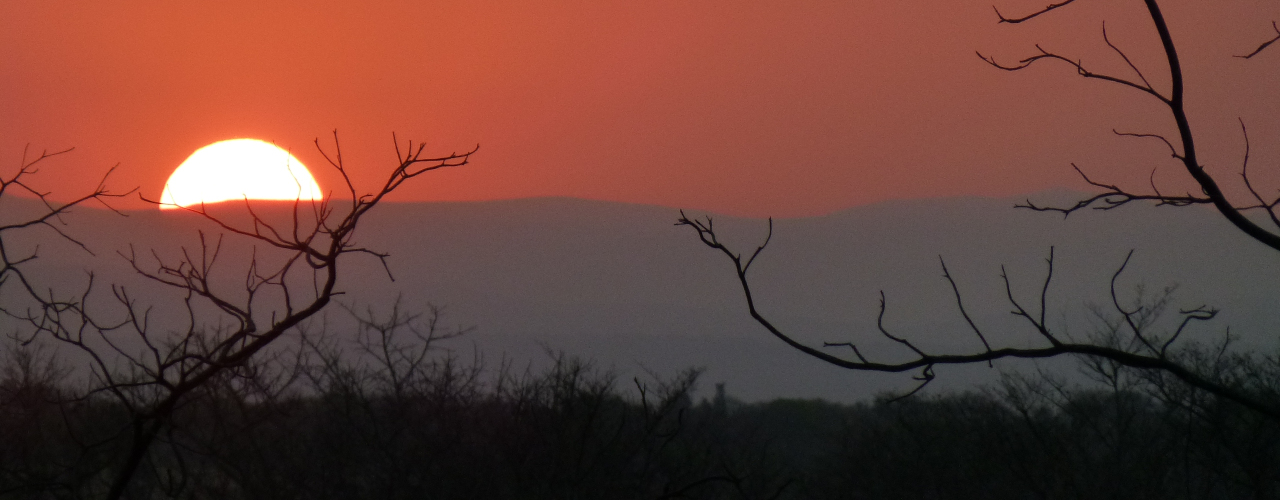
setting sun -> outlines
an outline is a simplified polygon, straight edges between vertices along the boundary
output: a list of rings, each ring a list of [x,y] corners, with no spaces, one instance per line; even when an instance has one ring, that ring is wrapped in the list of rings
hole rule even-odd
[[[308,170],[299,160],[288,152],[272,144],[254,139],[233,139],[214,143],[199,149],[187,158],[169,177],[160,199],[160,209],[170,209],[235,200],[318,200],[322,198],[321,191]]]

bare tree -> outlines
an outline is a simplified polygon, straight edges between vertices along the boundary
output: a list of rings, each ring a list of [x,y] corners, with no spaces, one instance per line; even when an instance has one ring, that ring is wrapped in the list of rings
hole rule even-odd
[[[817,359],[846,369],[887,372],[914,372],[919,383],[913,393],[935,378],[934,367],[940,365],[986,363],[1005,358],[1047,358],[1072,355],[1104,359],[1124,366],[1166,373],[1186,384],[1234,402],[1274,419],[1280,419],[1280,408],[1274,400],[1200,370],[1182,360],[1175,344],[1190,324],[1214,319],[1218,309],[1202,306],[1177,311],[1182,318],[1171,332],[1154,332],[1145,321],[1152,311],[1126,304],[1116,292],[1116,282],[1129,263],[1132,252],[1111,278],[1110,305],[1119,315],[1126,338],[1121,342],[1102,343],[1087,339],[1080,341],[1054,329],[1045,321],[1047,295],[1054,274],[1053,249],[1049,251],[1045,276],[1037,307],[1013,294],[1007,273],[1001,268],[1012,313],[1025,321],[1041,345],[1033,347],[1005,347],[991,344],[981,328],[971,319],[955,281],[942,261],[943,274],[954,292],[960,314],[984,348],[976,352],[927,352],[905,337],[893,333],[884,325],[885,301],[882,291],[878,324],[879,333],[906,349],[910,356],[904,362],[862,352],[853,342],[827,342],[821,347],[846,349],[847,356],[800,342],[777,327],[758,310],[748,279],[748,270],[772,238],[772,220],[764,243],[747,256],[728,248],[718,237],[710,217],[693,219],[682,213],[676,224],[691,227],[704,244],[723,253],[733,264],[752,318],[786,344]],[[1197,156],[1196,139],[1185,109],[1183,71],[1175,44],[1157,0],[1143,0],[1149,16],[1157,31],[1167,64],[1170,86],[1166,91],[1153,85],[1129,56],[1108,38],[1104,25],[1101,38],[1133,72],[1133,77],[1116,76],[1093,71],[1079,60],[1036,46],[1038,52],[1013,64],[1004,64],[978,53],[985,62],[1001,70],[1018,71],[1040,62],[1056,61],[1071,67],[1082,77],[1120,85],[1160,102],[1167,110],[1179,136],[1172,138],[1150,133],[1114,132],[1120,136],[1162,141],[1190,178],[1201,188],[1202,194],[1169,194],[1152,185],[1149,193],[1097,181],[1075,167],[1087,183],[1104,191],[1067,207],[1040,206],[1029,201],[1019,207],[1068,215],[1087,208],[1109,210],[1138,200],[1173,206],[1209,204],[1244,234],[1274,249],[1280,250],[1280,197],[1265,198],[1250,180],[1247,128],[1241,125],[1246,144],[1240,178],[1253,199],[1241,204],[1228,199],[1217,179],[1204,168]],[[1022,16],[1009,17],[996,10],[999,23],[1024,23],[1070,5],[1076,0],[1063,0]],[[1278,35],[1238,58],[1254,58],[1280,39],[1280,29],[1273,23]],[[1263,222],[1247,217],[1248,212],[1264,213],[1268,220]]]
[[[49,337],[89,358],[89,388],[79,399],[106,398],[125,411],[127,425],[118,432],[121,456],[102,495],[113,500],[124,496],[157,437],[168,430],[173,414],[188,402],[188,397],[221,376],[252,378],[253,360],[281,337],[324,309],[341,290],[338,285],[340,263],[356,253],[380,259],[385,269],[387,254],[359,246],[353,238],[365,215],[405,182],[435,170],[466,165],[477,149],[440,156],[425,155],[425,145],[408,142],[406,150],[394,136],[398,162],[384,183],[372,192],[361,193],[352,183],[335,134],[332,154],[315,141],[318,150],[343,179],[349,200],[295,201],[284,220],[268,216],[245,199],[248,217],[238,223],[205,205],[183,209],[208,221],[226,236],[208,237],[201,231],[199,247],[182,249],[179,256],[167,258],[154,251],[142,255],[132,248],[121,254],[136,273],[182,296],[182,309],[157,314],[122,285],[112,285],[108,293],[100,292],[91,275],[87,286],[73,294],[40,289],[22,267],[37,256],[13,257],[4,252],[0,280],[16,279],[29,300],[27,308],[6,308],[4,312],[30,326],[23,342]],[[35,172],[33,165],[53,155],[45,155],[24,164],[17,175],[2,187],[20,186],[45,201],[45,212],[23,223],[0,227],[0,234],[36,225],[50,226],[68,241],[84,246],[60,229],[58,217],[73,205],[114,196],[101,185],[94,192],[65,205],[53,205],[22,180]],[[252,250],[238,289],[228,289],[226,265],[215,266],[225,250],[224,243]],[[183,480],[182,461],[151,464],[157,478],[173,487]],[[174,332],[157,326],[156,316],[186,317],[186,327]]]

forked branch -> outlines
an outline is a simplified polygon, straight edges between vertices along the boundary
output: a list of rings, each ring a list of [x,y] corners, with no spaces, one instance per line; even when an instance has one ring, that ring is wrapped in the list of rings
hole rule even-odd
[[[1140,82],[1095,73],[1085,68],[1081,62],[1046,50],[1037,45],[1038,54],[1025,58],[1015,65],[1004,65],[987,56],[979,55],[984,60],[995,67],[1010,71],[1021,70],[1042,59],[1058,60],[1071,64],[1081,76],[1119,84],[1158,98],[1168,110],[1178,132],[1178,145],[1161,136],[1152,134],[1119,134],[1136,137],[1155,137],[1163,141],[1182,165],[1183,169],[1201,189],[1203,195],[1168,196],[1161,194],[1152,181],[1153,195],[1140,195],[1120,187],[1094,182],[1080,172],[1090,185],[1107,188],[1106,192],[1077,202],[1074,206],[1065,208],[1039,207],[1029,202],[1021,206],[1035,210],[1054,211],[1066,214],[1096,204],[1104,211],[1137,200],[1151,200],[1161,205],[1184,206],[1192,204],[1212,204],[1222,216],[1248,236],[1276,250],[1280,250],[1280,233],[1265,229],[1242,213],[1247,210],[1264,209],[1270,212],[1274,205],[1262,200],[1256,205],[1237,205],[1228,200],[1215,178],[1199,163],[1194,136],[1184,106],[1184,77],[1178,52],[1166,21],[1156,0],[1144,0],[1148,14],[1158,34],[1168,67],[1171,88],[1167,96],[1155,90],[1137,67],[1107,36],[1104,24],[1103,39],[1137,74]],[[1001,22],[1018,22],[1038,16],[1071,3],[1071,1],[1051,5],[1022,18],[1007,18],[996,11]],[[1273,23],[1277,36],[1263,43],[1251,53],[1241,57],[1252,58],[1280,38],[1280,27]]]
[[[886,307],[882,291],[877,326],[880,334],[911,351],[906,361],[883,361],[874,359],[852,342],[827,342],[822,346],[847,348],[853,354],[852,358],[838,356],[800,342],[776,326],[760,312],[755,302],[746,267],[740,255],[724,245],[716,233],[710,219],[692,219],[682,212],[675,225],[692,227],[704,245],[719,251],[733,263],[751,317],[771,334],[793,348],[826,363],[852,370],[900,373],[918,371],[914,378],[920,382],[912,394],[934,379],[934,367],[941,365],[988,363],[1007,358],[1042,359],[1068,355],[1084,356],[1107,359],[1132,368],[1164,371],[1190,385],[1241,405],[1280,421],[1280,409],[1238,389],[1198,373],[1180,364],[1168,354],[1168,348],[1191,321],[1212,319],[1217,311],[1203,307],[1182,311],[1183,321],[1177,332],[1159,347],[1144,332],[1147,326],[1136,321],[1133,316],[1137,311],[1125,309],[1116,298],[1114,284],[1127,265],[1128,257],[1113,276],[1112,289],[1115,309],[1124,316],[1137,349],[1068,341],[1061,335],[1054,334],[1044,322],[1044,313],[1052,272],[1052,250],[1049,259],[1049,269],[1039,297],[1041,312],[1037,317],[1025,310],[1015,298],[1008,284],[1007,274],[1003,274],[1014,315],[1023,318],[1048,344],[1037,347],[997,347],[989,344],[983,331],[971,320],[960,299],[959,288],[943,265],[944,275],[956,293],[956,302],[962,317],[981,341],[984,349],[968,353],[934,353],[921,348],[903,336],[890,333],[884,322]],[[753,254],[753,260],[764,249],[762,244]]]
[[[1055,60],[1064,62],[1075,68],[1078,74],[1083,77],[1116,83],[1135,89],[1152,96],[1164,103],[1169,103],[1170,99],[1151,87],[1141,72],[1131,65],[1141,79],[1141,83],[1126,79],[1092,71],[1086,68],[1082,61],[1069,58],[1060,54],[1048,51],[1037,44],[1036,48],[1040,53],[1020,59],[1017,64],[1008,65],[997,62],[993,56],[985,56],[980,52],[976,53],[980,58],[992,66],[1007,71],[1019,71],[1027,68],[1040,60]],[[1112,46],[1128,62],[1128,57],[1118,49]]]

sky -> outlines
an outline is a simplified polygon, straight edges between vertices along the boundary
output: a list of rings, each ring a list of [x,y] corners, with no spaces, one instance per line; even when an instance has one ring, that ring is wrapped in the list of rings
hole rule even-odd
[[[1102,28],[1162,90],[1169,84],[1155,33],[1140,2],[1083,1],[1023,25],[999,25],[989,1],[925,0],[880,1],[572,0],[555,1],[201,2],[68,0],[0,4],[0,172],[12,172],[28,144],[32,150],[77,148],[48,166],[38,184],[65,197],[90,187],[115,164],[109,186],[157,199],[169,173],[197,148],[219,140],[248,137],[275,142],[309,165],[323,190],[336,189],[341,181],[317,153],[313,141],[330,148],[336,129],[355,184],[372,190],[396,164],[392,136],[426,142],[428,151],[442,154],[481,146],[471,165],[406,184],[393,201],[476,200],[566,196],[776,217],[815,215],[884,200],[952,196],[1006,196],[1057,188],[1085,189],[1070,163],[1105,181],[1141,187],[1153,179],[1168,192],[1189,186],[1161,143],[1115,137],[1111,130],[1169,133],[1173,125],[1155,101],[1114,85],[1084,80],[1065,64],[1046,64],[1013,74],[985,65],[975,51],[1008,63],[1036,52],[1035,44],[1079,58],[1093,69],[1131,77],[1127,66],[1102,40]],[[1235,58],[1275,35],[1270,20],[1280,19],[1280,3],[1207,1],[1165,1],[1166,16],[1184,60],[1191,117],[1206,166],[1229,182],[1237,180],[1243,149],[1239,119],[1249,127],[1253,163],[1280,172],[1280,102],[1273,91],[1280,76],[1280,49],[1247,61]],[[1043,6],[1041,1],[1000,1],[1001,11],[1011,14]],[[1280,187],[1280,175],[1260,178],[1266,190]]]

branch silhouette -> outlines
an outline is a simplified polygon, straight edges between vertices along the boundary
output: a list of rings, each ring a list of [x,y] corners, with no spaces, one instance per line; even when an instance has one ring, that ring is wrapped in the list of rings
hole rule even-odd
[[[970,352],[928,352],[903,336],[894,334],[885,326],[886,300],[882,291],[876,325],[880,335],[905,348],[906,355],[874,356],[850,342],[827,342],[821,347],[849,349],[851,356],[840,356],[799,341],[773,324],[758,308],[748,277],[749,268],[773,236],[772,219],[769,224],[769,236],[747,259],[721,242],[709,217],[692,219],[682,211],[675,225],[691,227],[703,244],[722,253],[733,265],[751,317],[774,336],[793,348],[828,364],[858,371],[913,372],[919,384],[906,395],[914,394],[935,379],[934,368],[940,365],[987,363],[1006,358],[1039,359],[1067,356],[1101,359],[1131,368],[1169,374],[1187,385],[1238,404],[1271,419],[1280,420],[1280,407],[1273,401],[1196,369],[1171,349],[1190,323],[1215,319],[1218,309],[1202,306],[1178,311],[1181,318],[1178,328],[1165,338],[1149,331],[1149,309],[1125,307],[1116,290],[1116,282],[1129,265],[1132,251],[1111,277],[1111,309],[1120,316],[1127,340],[1120,343],[1079,342],[1052,330],[1045,320],[1048,295],[1053,278],[1054,252],[1050,247],[1044,283],[1039,295],[1040,311],[1029,311],[1013,292],[1003,265],[1001,273],[1012,314],[1023,320],[1043,345],[1030,347],[995,346],[988,342],[989,335],[972,320],[959,288],[940,256],[943,275],[953,290],[958,311],[982,347]],[[1140,200],[1168,206],[1212,205],[1223,218],[1252,239],[1280,251],[1280,216],[1275,212],[1280,200],[1263,197],[1248,176],[1249,145],[1247,130],[1241,120],[1245,149],[1240,175],[1253,199],[1250,203],[1233,203],[1224,193],[1217,180],[1202,166],[1197,154],[1197,143],[1184,104],[1185,86],[1180,56],[1157,0],[1144,0],[1147,14],[1158,35],[1168,70],[1170,87],[1163,91],[1155,88],[1136,62],[1109,38],[1105,22],[1102,27],[1102,39],[1136,76],[1129,78],[1091,71],[1082,61],[1035,45],[1036,53],[1009,65],[978,52],[978,56],[990,66],[1007,71],[1021,71],[1041,61],[1059,61],[1073,67],[1081,77],[1120,85],[1160,101],[1178,131],[1176,139],[1149,133],[1112,131],[1119,136],[1161,141],[1203,193],[1167,194],[1156,185],[1154,170],[1149,178],[1151,193],[1135,191],[1119,185],[1093,179],[1075,164],[1071,165],[1086,183],[1103,191],[1065,207],[1040,205],[1028,200],[1016,207],[1061,214],[1065,217],[1081,209],[1110,210]],[[1021,16],[1006,16],[996,9],[998,23],[1019,24],[1071,5],[1075,0],[1065,0]],[[1243,213],[1256,210],[1267,211],[1273,229],[1266,229]],[[1279,27],[1276,38],[1265,42],[1244,58],[1252,58],[1280,38]]]
[[[384,254],[357,245],[353,240],[367,213],[407,181],[438,169],[465,166],[479,148],[437,156],[427,155],[425,145],[409,141],[407,151],[401,154],[397,140],[397,164],[379,188],[358,195],[341,157],[335,130],[333,156],[328,155],[317,139],[317,147],[342,177],[352,200],[348,210],[336,212],[329,201],[294,201],[288,222],[270,221],[245,200],[248,222],[239,224],[218,215],[204,205],[180,208],[211,223],[220,233],[215,238],[200,230],[198,247],[182,247],[177,258],[165,258],[154,251],[141,252],[132,247],[120,254],[135,273],[182,296],[187,325],[183,331],[160,331],[152,320],[153,311],[122,286],[112,285],[106,304],[99,304],[94,276],[80,294],[64,299],[38,290],[18,267],[36,256],[4,261],[3,278],[15,276],[37,306],[26,311],[4,311],[33,327],[28,342],[44,334],[87,355],[92,362],[91,375],[96,385],[82,396],[109,395],[128,411],[130,424],[117,435],[128,435],[129,445],[113,475],[105,498],[122,498],[158,436],[167,431],[172,414],[194,393],[225,373],[252,368],[254,359],[285,334],[321,312],[341,291],[338,286],[340,264],[350,253],[375,257],[389,273]],[[240,291],[220,289],[214,282],[227,276],[226,266],[219,266],[230,240],[253,248]],[[117,196],[102,188],[65,206],[49,206],[44,216],[0,229],[0,233],[38,225],[52,226],[59,215],[75,204]],[[14,180],[6,180],[3,188],[14,186],[39,194],[20,179],[35,172],[32,166],[56,153],[26,163]],[[113,320],[103,313],[112,304],[121,313]],[[80,243],[60,232],[65,239]],[[205,320],[211,314],[217,321]]]

